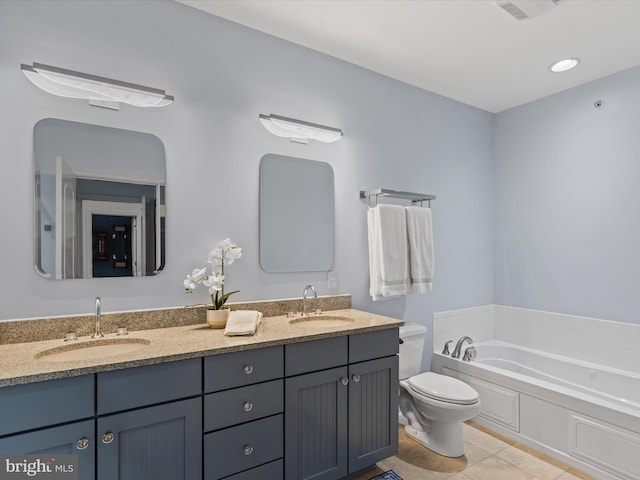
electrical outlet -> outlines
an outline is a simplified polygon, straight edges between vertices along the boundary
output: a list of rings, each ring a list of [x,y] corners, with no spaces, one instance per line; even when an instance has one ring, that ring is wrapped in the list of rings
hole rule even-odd
[[[338,288],[338,275],[336,271],[329,271],[328,274],[328,289],[331,290],[337,290]]]

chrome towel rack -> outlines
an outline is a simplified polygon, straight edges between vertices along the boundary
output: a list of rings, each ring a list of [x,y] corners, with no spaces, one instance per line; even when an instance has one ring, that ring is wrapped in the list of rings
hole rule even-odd
[[[367,191],[360,190],[360,198],[368,200],[370,207],[371,205],[371,197],[375,198],[375,206],[378,202],[378,197],[386,197],[406,200],[410,200],[413,205],[420,204],[420,206],[424,206],[424,202],[427,202],[427,206],[430,207],[431,200],[435,200],[437,196],[429,194],[416,193],[381,188],[373,190]]]

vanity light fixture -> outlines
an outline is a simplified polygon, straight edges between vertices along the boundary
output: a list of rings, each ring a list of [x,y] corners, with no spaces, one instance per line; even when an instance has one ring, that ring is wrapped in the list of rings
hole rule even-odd
[[[549,68],[550,71],[554,73],[560,73],[565,72],[572,69],[576,67],[580,64],[580,58],[574,57],[560,60],[552,64]]]
[[[33,62],[33,65],[21,64],[21,70],[30,81],[43,90],[54,95],[70,98],[83,99],[89,100],[91,104],[109,108],[118,109],[119,102],[138,107],[159,107],[168,105],[174,101],[174,97],[168,94],[163,90],[79,72]]]
[[[276,115],[272,114],[268,115],[263,114],[259,114],[259,119],[267,130],[274,135],[287,138],[294,142],[307,144],[310,139],[319,141],[325,143],[333,143],[341,139],[343,135],[342,130],[335,128],[312,123]]]

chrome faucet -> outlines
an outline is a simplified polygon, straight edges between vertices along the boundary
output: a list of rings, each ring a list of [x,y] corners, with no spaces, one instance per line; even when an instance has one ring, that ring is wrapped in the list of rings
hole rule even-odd
[[[304,287],[303,296],[303,311],[302,313],[304,317],[308,316],[307,305],[307,292],[310,290],[313,294],[314,298],[317,298],[317,294],[313,286],[312,285],[308,285]]]
[[[462,347],[465,341],[468,341],[470,344],[474,342],[473,341],[470,337],[466,336],[463,336],[457,343],[456,347],[451,355],[452,358],[459,358],[460,356]]]
[[[100,320],[101,310],[101,302],[100,297],[96,297],[95,301],[96,309],[95,325],[94,334],[90,337],[95,339],[104,337],[104,336],[101,332]]]

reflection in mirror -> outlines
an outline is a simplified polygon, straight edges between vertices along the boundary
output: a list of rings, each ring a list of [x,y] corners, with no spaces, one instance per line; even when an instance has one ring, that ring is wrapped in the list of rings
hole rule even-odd
[[[35,189],[35,269],[47,278],[58,279],[155,275],[165,267],[165,156],[163,144],[155,135],[56,119],[43,119],[34,126]]]
[[[290,272],[328,271],[332,268],[334,257],[334,190],[333,169],[328,163],[270,154],[266,154],[260,161],[260,223],[259,227],[260,241],[260,263],[263,270],[269,273]]]

